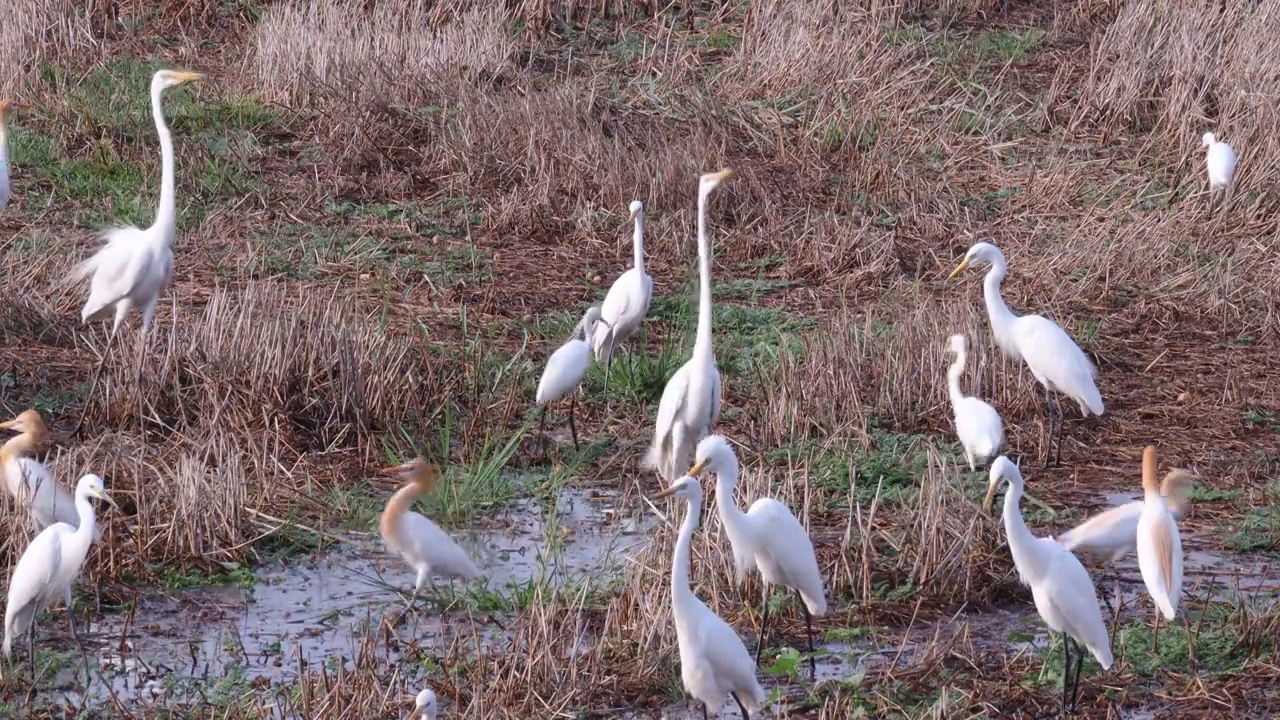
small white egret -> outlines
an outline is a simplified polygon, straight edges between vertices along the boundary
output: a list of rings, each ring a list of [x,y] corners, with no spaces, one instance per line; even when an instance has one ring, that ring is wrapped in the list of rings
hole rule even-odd
[[[721,378],[715,362],[712,335],[711,255],[706,227],[706,208],[709,196],[733,171],[726,169],[716,173],[704,174],[699,181],[697,226],[700,284],[699,314],[696,338],[691,358],[668,380],[661,398],[655,425],[654,439],[644,461],[646,467],[656,468],[664,481],[671,481],[687,466],[698,442],[709,433],[719,417],[721,398]]]
[[[549,357],[536,391],[535,402],[540,407],[539,436],[543,435],[548,404],[563,398],[566,394],[570,394],[569,422],[575,448],[579,448],[574,415],[576,400],[576,390],[590,365],[592,354],[590,340],[598,324],[608,325],[601,317],[600,307],[591,306],[575,327],[572,337]]]
[[[27,105],[23,103],[16,103],[9,99],[0,99],[0,210],[4,209],[10,197],[10,172],[8,152],[8,120],[10,113],[14,110],[26,109]]]
[[[1110,563],[1117,563],[1136,549],[1138,520],[1145,506],[1144,500],[1135,500],[1099,513],[1077,526],[1059,535],[1058,540],[1068,550],[1090,554]],[[1166,475],[1160,486],[1160,494],[1165,498],[1173,518],[1178,521],[1190,507],[1189,495],[1193,483],[1191,474],[1176,468]]]
[[[149,329],[159,297],[169,282],[173,261],[172,246],[176,232],[175,177],[172,138],[162,114],[161,95],[165,89],[200,79],[202,75],[185,71],[161,70],[154,74],[151,84],[151,106],[161,148],[162,173],[159,203],[154,223],[146,230],[131,226],[116,227],[103,232],[102,239],[106,244],[94,255],[80,264],[69,278],[74,283],[92,275],[89,297],[82,311],[82,321],[87,323],[114,309],[113,336],[135,305],[141,307],[143,315],[142,328],[144,334]]]
[[[988,403],[976,397],[964,395],[960,388],[959,380],[964,371],[967,357],[967,337],[958,334],[950,336],[950,349],[956,356],[947,373],[949,397],[953,408],[956,431],[971,471],[976,470],[976,462],[985,462],[997,453],[1003,440],[1002,420],[996,410]]]
[[[414,711],[408,716],[408,720],[437,720],[437,697],[434,691],[430,688],[423,689],[416,697]]]
[[[5,657],[12,659],[12,641],[28,632],[28,648],[34,676],[34,620],[39,611],[59,598],[66,604],[72,635],[76,634],[72,606],[72,588],[91,546],[96,523],[95,512],[89,498],[97,497],[115,508],[115,503],[106,492],[101,477],[89,473],[79,479],[75,494],[75,502],[79,521],[78,528],[65,523],[56,523],[41,531],[27,547],[17,564],[10,580],[5,613],[5,630],[2,650]]]
[[[440,528],[428,518],[409,509],[417,498],[426,495],[439,477],[439,470],[418,457],[410,462],[384,469],[381,473],[407,481],[387,502],[380,520],[380,533],[389,548],[401,555],[408,564],[417,571],[416,585],[408,606],[413,605],[433,576],[469,579],[479,576],[480,570],[461,548]]]
[[[683,684],[687,691],[703,705],[704,719],[712,706],[718,711],[729,695],[737,703],[744,719],[750,717],[749,713],[763,706],[766,696],[756,676],[754,663],[741,639],[732,628],[693,593],[689,580],[692,538],[699,523],[702,499],[701,486],[696,478],[685,476],[654,496],[654,500],[672,496],[680,497],[689,504],[674,550],[671,577],[672,605],[677,635]]]
[[[1049,447],[1046,451],[1044,465],[1048,468],[1054,447],[1054,425],[1052,391],[1061,392],[1077,402],[1084,416],[1104,414],[1104,404],[1095,383],[1096,370],[1086,355],[1064,330],[1055,323],[1040,315],[1015,316],[1002,299],[1000,286],[1007,273],[1007,263],[1001,251],[992,244],[982,242],[971,246],[960,264],[948,277],[953,278],[970,266],[992,265],[984,280],[984,299],[992,331],[998,345],[1007,355],[1024,361],[1038,382],[1044,386],[1049,420]],[[1060,437],[1064,416],[1059,406],[1057,454],[1052,455],[1055,464],[1060,461],[1061,442]]]
[[[1068,707],[1074,710],[1078,693],[1083,654],[1077,645],[1084,645],[1104,669],[1109,669],[1113,661],[1107,630],[1092,581],[1084,567],[1076,557],[1051,538],[1037,538],[1032,535],[1022,516],[1020,502],[1024,489],[1024,481],[1019,469],[1003,454],[991,464],[989,487],[983,507],[989,514],[993,499],[1002,481],[1007,481],[1009,486],[1004,500],[1003,517],[1010,552],[1022,582],[1031,588],[1037,611],[1048,626],[1063,635],[1064,667],[1062,706],[1065,713]],[[1072,643],[1076,644],[1074,673],[1071,666]]]
[[[1161,494],[1157,479],[1155,447],[1146,446],[1143,456],[1143,477],[1144,499],[1143,508],[1137,523],[1136,546],[1139,568],[1145,585],[1156,607],[1155,626],[1153,633],[1153,648],[1158,637],[1159,617],[1162,613],[1167,620],[1174,620],[1181,593],[1183,566],[1183,554],[1179,531],[1165,499]]]
[[[786,505],[775,499],[767,497],[757,499],[745,514],[732,497],[739,478],[739,462],[732,448],[722,435],[710,435],[697,445],[695,465],[687,474],[697,478],[702,471],[716,473],[716,499],[719,515],[733,550],[737,580],[740,585],[749,571],[758,568],[764,584],[761,623],[755,660],[757,664],[766,639],[770,585],[780,585],[795,591],[804,611],[810,654],[811,678],[816,679],[816,667],[812,617],[824,615],[827,608],[824,586],[812,542],[803,526]]]
[[[39,532],[59,521],[78,528],[79,518],[72,494],[56,482],[52,474],[37,458],[37,454],[45,450],[51,444],[51,433],[37,410],[27,409],[12,420],[0,423],[0,429],[16,431],[20,434],[6,441],[0,448],[0,472],[4,472],[6,488],[18,505],[29,512],[33,530]],[[101,540],[102,527],[95,527],[93,541]]]
[[[1217,140],[1214,133],[1208,132],[1203,135],[1202,142],[1202,147],[1206,152],[1206,163],[1210,192],[1224,191],[1230,188],[1232,184],[1237,163],[1235,150],[1230,144]]]
[[[612,285],[601,307],[601,316],[604,322],[596,327],[592,337],[592,342],[596,361],[605,364],[605,393],[607,393],[614,350],[637,330],[643,322],[651,301],[653,280],[645,271],[643,238],[644,230],[644,204],[639,200],[634,200],[630,205],[631,218],[634,223],[633,247],[634,265],[623,273]]]

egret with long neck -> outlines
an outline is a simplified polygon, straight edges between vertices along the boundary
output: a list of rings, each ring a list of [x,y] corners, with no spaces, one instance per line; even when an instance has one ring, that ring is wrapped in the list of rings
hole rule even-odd
[[[592,344],[596,360],[605,364],[605,383],[604,390],[607,395],[614,349],[640,329],[652,299],[652,278],[645,272],[644,257],[644,204],[638,199],[630,204],[631,217],[634,223],[633,244],[633,267],[624,272],[612,285],[601,307],[601,316],[603,324],[596,326],[592,335]],[[632,353],[628,352],[629,366]]]
[[[4,475],[6,488],[17,504],[28,512],[34,531],[39,532],[58,521],[77,527],[79,522],[72,493],[56,482],[54,476],[38,457],[52,445],[52,434],[37,410],[27,409],[12,420],[0,423],[0,429],[17,431],[19,434],[0,445],[0,470]],[[101,527],[95,529],[94,540],[101,540]]]
[[[430,519],[410,509],[415,501],[428,493],[439,477],[439,469],[418,458],[404,464],[384,469],[382,473],[408,481],[388,500],[380,519],[380,533],[389,548],[399,554],[416,572],[415,588],[408,604],[410,608],[434,576],[468,579],[478,577],[480,570],[460,546]]]
[[[1157,478],[1156,449],[1147,445],[1143,455],[1143,507],[1137,523],[1136,547],[1140,572],[1148,592],[1156,608],[1153,634],[1153,653],[1156,648],[1160,615],[1171,621],[1175,618],[1181,592],[1183,569],[1183,553],[1179,531]]]
[[[1002,420],[997,412],[991,405],[977,397],[963,395],[959,382],[964,370],[967,357],[967,338],[957,334],[950,337],[950,346],[955,358],[947,373],[948,393],[952,405],[956,431],[971,471],[975,470],[977,462],[984,462],[996,454],[1003,440]]]

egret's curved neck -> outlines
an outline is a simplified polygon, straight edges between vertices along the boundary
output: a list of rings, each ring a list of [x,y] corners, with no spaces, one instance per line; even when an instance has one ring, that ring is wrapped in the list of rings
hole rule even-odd
[[[740,508],[734,498],[734,493],[739,477],[739,466],[735,457],[717,463],[716,499],[720,517],[727,533],[736,545],[747,539],[750,530],[745,514]]]
[[[172,228],[176,227],[174,154],[171,133],[163,118],[161,98],[162,87],[157,85],[152,88],[151,95],[152,110],[161,149],[162,168],[161,191],[154,227],[163,228]],[[166,242],[172,242],[172,231],[166,234]]]
[[[75,496],[75,504],[79,520],[79,525],[70,540],[83,548],[86,553],[95,533],[96,517],[95,512],[87,494],[77,492]]]
[[[680,530],[673,556],[671,576],[673,605],[674,611],[679,612],[692,601],[696,600],[689,582],[689,574],[691,562],[691,545],[693,536],[699,522],[701,507],[701,498],[694,498],[689,501],[688,510]]]
[[[398,519],[405,514],[419,495],[419,488],[417,483],[411,482],[399,489],[386,504],[380,520],[380,530],[384,539],[392,538],[397,536]]]
[[[1004,348],[1005,338],[1009,337],[1013,322],[1017,319],[1005,303],[1001,294],[1001,284],[1007,273],[1007,265],[1003,258],[996,258],[984,279],[984,300],[994,335]]]
[[[1021,575],[1031,584],[1037,581],[1041,563],[1037,562],[1037,556],[1035,539],[1026,525],[1020,509],[1020,503],[1023,492],[1023,482],[1019,479],[1009,481],[1004,503],[1003,518],[1011,554]]]
[[[709,362],[713,361],[712,334],[712,302],[709,242],[706,229],[706,208],[709,192],[704,192],[699,194],[698,205],[698,244],[700,287],[699,314],[695,344],[693,356]]]
[[[644,226],[644,217],[643,210],[636,215],[634,226],[633,243],[634,265],[642,274],[644,271],[644,244],[643,240]]]
[[[39,439],[35,433],[25,432],[6,441],[0,448],[0,462],[6,462],[12,459],[34,455],[38,445]]]
[[[959,382],[964,370],[967,358],[965,352],[959,352],[948,370],[947,375],[949,397],[953,405],[957,407],[964,398]]]

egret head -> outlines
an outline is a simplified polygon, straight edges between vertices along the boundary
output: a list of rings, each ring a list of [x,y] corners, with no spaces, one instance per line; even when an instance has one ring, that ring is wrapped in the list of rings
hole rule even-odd
[[[956,334],[949,337],[949,344],[951,352],[957,355],[967,354],[967,337],[962,334]]]
[[[643,216],[644,206],[643,202],[637,199],[632,201],[629,207],[630,215],[630,219],[634,221]]]
[[[1190,504],[1190,494],[1194,484],[1194,476],[1189,472],[1182,469],[1173,469],[1165,476],[1161,486],[1161,494],[1166,498],[1169,508],[1180,515],[1185,513]]]
[[[979,267],[989,264],[1004,264],[1004,257],[1001,251],[994,245],[986,242],[980,242],[970,247],[962,261],[950,275],[948,279],[953,278],[970,266]]]
[[[382,469],[380,473],[407,482],[411,482],[417,485],[420,492],[425,494],[439,478],[439,470],[435,465],[426,463],[420,456],[403,464]]]
[[[654,500],[675,496],[692,503],[701,501],[702,495],[702,489],[697,478],[690,476],[685,476],[676,480],[666,489],[654,495]]]
[[[707,436],[697,446],[695,456],[695,465],[687,471],[689,476],[696,477],[704,472],[712,472],[719,475],[730,469],[736,470],[738,463],[735,453],[728,441],[721,434]]]
[[[730,177],[734,172],[730,169],[725,169],[718,172],[705,174],[700,177],[699,188],[699,197],[704,199],[725,180]]]
[[[431,688],[426,688],[416,696],[414,709],[410,715],[408,720],[436,720],[437,714],[437,698],[435,693]]]
[[[601,310],[599,306],[590,306],[583,317],[575,328],[574,337],[581,335],[584,340],[588,338],[594,333],[597,322],[603,324],[607,327],[613,327],[610,323],[602,318]]]
[[[989,473],[989,486],[983,504],[984,511],[990,513],[994,498],[1002,482],[1006,481],[1019,486],[1024,482],[1019,469],[1007,456],[1001,455],[992,462]]]
[[[1206,132],[1202,138],[1202,148],[1207,149],[1211,147],[1216,141],[1215,133],[1211,132]]]
[[[177,70],[166,69],[157,71],[153,76],[152,85],[153,90],[157,89],[162,90],[184,84],[188,82],[202,79],[204,76],[199,73]]]
[[[115,502],[106,492],[104,483],[101,477],[95,474],[90,473],[81,477],[77,485],[77,495],[95,498],[102,500],[112,507],[119,509]]]
[[[30,107],[28,104],[14,101],[9,98],[0,99],[0,121],[7,119],[10,114],[16,110],[24,110]]]
[[[19,433],[29,433],[39,435],[47,435],[49,429],[36,409],[29,409],[24,411],[12,420],[0,423],[0,429],[12,430]]]

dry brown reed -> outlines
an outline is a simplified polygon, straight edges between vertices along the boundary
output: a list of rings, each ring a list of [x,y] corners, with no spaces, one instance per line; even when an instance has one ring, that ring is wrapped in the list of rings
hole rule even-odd
[[[74,55],[80,60],[93,60],[95,56],[85,15],[77,11],[77,4],[69,0],[15,0],[6,7],[6,20],[0,27],[0,71],[0,96],[30,92],[42,66],[63,63]]]

